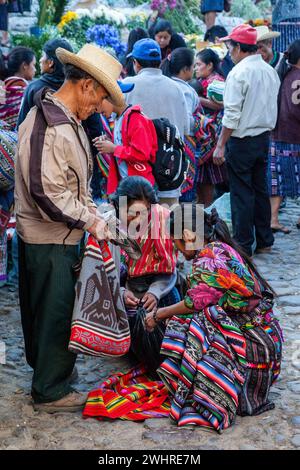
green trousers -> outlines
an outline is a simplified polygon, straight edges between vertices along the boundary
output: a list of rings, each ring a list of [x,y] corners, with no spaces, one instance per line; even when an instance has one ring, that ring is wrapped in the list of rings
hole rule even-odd
[[[79,260],[79,246],[49,244],[45,245],[25,244],[19,237],[19,288],[21,315],[27,363],[34,369],[32,384],[32,397],[36,403],[43,403],[56,401],[72,391],[68,381],[76,360],[76,355],[68,351],[68,345],[70,334],[72,314],[75,297],[75,284],[76,280],[73,267]]]

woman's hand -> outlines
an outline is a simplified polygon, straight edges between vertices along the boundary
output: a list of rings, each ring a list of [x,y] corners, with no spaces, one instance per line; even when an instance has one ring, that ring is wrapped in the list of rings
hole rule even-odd
[[[142,302],[145,309],[149,312],[151,312],[157,308],[158,301],[156,297],[152,294],[150,293],[146,293],[142,299]]]
[[[163,320],[164,312],[164,308],[159,308],[161,309],[154,310],[150,312],[148,312],[146,316],[145,321],[146,328],[148,332],[153,332],[155,328],[157,325],[157,323]],[[155,315],[155,320],[154,317],[154,313]]]
[[[149,333],[153,332],[157,324],[154,319],[153,314],[154,316],[154,312],[153,311],[148,313],[147,314],[145,319],[145,323],[146,329]]]
[[[97,138],[93,140],[94,145],[100,153],[113,153],[116,147],[116,145],[112,142],[108,140],[105,140],[101,139],[101,135],[100,138]]]
[[[126,307],[135,307],[138,305],[139,301],[139,299],[135,297],[135,296],[131,291],[127,290],[125,290],[123,297],[124,302]]]

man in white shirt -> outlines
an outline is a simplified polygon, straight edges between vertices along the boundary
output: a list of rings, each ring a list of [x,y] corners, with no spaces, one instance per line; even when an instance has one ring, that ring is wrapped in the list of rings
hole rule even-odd
[[[257,30],[248,25],[241,25],[233,29],[230,35],[222,39],[226,43],[235,66],[228,76],[225,87],[223,128],[214,155],[214,163],[218,165],[225,161],[225,152],[230,186],[232,218],[234,237],[248,255],[252,256],[255,237],[256,239],[256,252],[269,252],[274,242],[271,226],[271,210],[267,185],[267,168],[270,131],[275,128],[277,117],[277,99],[280,86],[280,81],[275,70],[262,59],[261,55],[257,54]]]
[[[153,39],[145,38],[136,42],[132,52],[129,56],[134,57],[134,67],[137,75],[133,77],[129,77],[123,80],[123,83],[129,83],[134,84],[134,89],[125,96],[127,104],[140,105],[146,116],[151,119],[166,118],[174,125],[178,128],[181,138],[190,133],[190,121],[186,101],[183,93],[179,85],[173,80],[163,75],[160,68],[161,60],[161,53],[159,45]],[[158,196],[161,203],[171,204],[177,202],[181,194],[180,188],[170,191],[159,191]]]

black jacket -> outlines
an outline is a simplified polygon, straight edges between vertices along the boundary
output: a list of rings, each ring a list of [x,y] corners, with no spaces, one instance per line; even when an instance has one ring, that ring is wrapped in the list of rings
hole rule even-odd
[[[29,84],[26,90],[24,95],[22,105],[19,114],[17,125],[18,128],[25,119],[27,115],[30,110],[34,105],[34,97],[37,92],[43,88],[49,88],[56,91],[63,85],[64,78],[58,78],[51,74],[45,74],[41,76],[41,78],[36,80]]]

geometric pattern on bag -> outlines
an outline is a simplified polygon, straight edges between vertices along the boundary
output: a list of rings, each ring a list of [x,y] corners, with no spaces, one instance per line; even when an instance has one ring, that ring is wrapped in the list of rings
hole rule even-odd
[[[14,187],[15,165],[15,156],[17,149],[17,133],[15,132],[0,128],[0,190],[8,191]]]
[[[119,276],[107,242],[103,241],[98,242],[90,234],[86,245],[80,273],[76,286],[76,293],[71,330],[71,336],[68,349],[73,352],[96,356],[121,356],[127,353],[130,347],[130,331],[125,307],[120,294]]]

